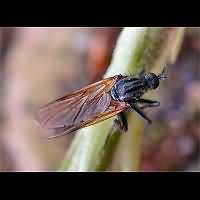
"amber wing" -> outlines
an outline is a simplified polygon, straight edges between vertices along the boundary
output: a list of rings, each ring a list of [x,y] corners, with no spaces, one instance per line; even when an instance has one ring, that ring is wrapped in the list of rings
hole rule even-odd
[[[112,117],[122,111],[126,109],[129,105],[123,102],[115,101],[111,98],[111,96],[109,92],[120,76],[113,76],[115,77],[108,78],[88,86],[84,88],[74,92],[47,105],[41,108],[37,114],[36,119],[39,124],[46,130],[47,137],[51,138],[60,136],[71,133],[77,130],[97,123]]]

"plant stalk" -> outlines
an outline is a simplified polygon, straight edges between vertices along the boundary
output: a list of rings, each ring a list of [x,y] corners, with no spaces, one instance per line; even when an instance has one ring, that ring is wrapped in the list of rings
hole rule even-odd
[[[119,170],[131,171],[135,171],[139,169],[141,150],[142,139],[144,124],[143,120],[138,118],[138,116],[134,114],[127,114],[129,127],[128,132],[124,135],[115,130],[111,135],[107,135],[113,123],[113,118],[107,120],[95,125],[79,130],[74,139],[59,170],[60,171],[96,171],[105,170],[111,162],[115,151],[119,143],[123,140],[122,144],[123,148],[121,147],[123,159],[122,158],[123,166]],[[172,33],[180,31],[178,28],[150,28],[142,27],[138,28],[134,27],[125,27],[122,31],[117,42],[111,63],[104,77],[109,77],[118,74],[134,74],[143,69],[150,70],[157,66],[165,65],[169,59],[170,53],[172,52],[171,48],[177,38],[172,37]]]

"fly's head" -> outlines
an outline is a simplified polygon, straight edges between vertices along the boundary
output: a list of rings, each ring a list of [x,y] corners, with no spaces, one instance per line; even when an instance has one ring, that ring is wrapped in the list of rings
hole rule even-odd
[[[167,78],[166,73],[166,68],[164,68],[162,72],[158,75],[157,75],[153,73],[149,73],[144,75],[144,80],[146,83],[147,88],[150,89],[154,89],[158,88],[159,84],[160,84],[160,80],[165,80]]]

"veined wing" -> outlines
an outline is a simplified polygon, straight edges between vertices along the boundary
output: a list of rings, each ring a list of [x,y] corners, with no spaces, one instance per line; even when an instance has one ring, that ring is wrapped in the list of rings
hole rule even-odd
[[[46,129],[47,137],[56,137],[70,133],[82,128],[86,127],[104,120],[109,118],[115,115],[128,107],[129,106],[125,103],[112,100],[109,92],[113,86],[119,78],[119,76],[113,76],[115,77],[108,78],[88,86],[84,88],[57,100],[41,108],[37,114],[36,118],[39,123],[42,127]]]

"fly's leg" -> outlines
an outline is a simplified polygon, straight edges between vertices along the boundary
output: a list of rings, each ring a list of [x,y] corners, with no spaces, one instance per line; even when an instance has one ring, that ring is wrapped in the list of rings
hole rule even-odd
[[[135,111],[146,120],[147,120],[147,121],[150,125],[152,122],[140,108],[134,103],[130,103],[131,108]]]
[[[160,106],[160,102],[156,101],[154,101],[146,99],[140,99],[136,102],[139,103],[144,104],[141,106],[137,108],[142,109],[153,107],[159,107]]]
[[[127,132],[128,128],[128,125],[127,120],[123,112],[122,112],[117,115],[117,119],[114,120],[114,122],[113,127],[123,132]]]
[[[123,133],[127,132],[128,128],[128,125],[127,120],[123,112],[122,112],[118,114],[117,115],[117,119],[114,119],[114,122],[110,130],[109,131],[108,136],[105,142],[104,149],[105,147],[105,145],[106,147],[111,137],[113,130],[115,129],[119,130]]]
[[[124,133],[125,131],[126,133],[128,129],[128,125],[127,120],[123,112],[122,112],[118,114],[117,115],[117,119],[114,119],[113,125],[112,126],[110,130],[109,129],[109,134],[110,136],[114,129],[115,129],[119,130]]]
[[[160,105],[160,102],[147,99],[144,99],[140,98],[140,99],[136,101],[139,103],[145,103],[150,104],[154,104],[158,106]]]

